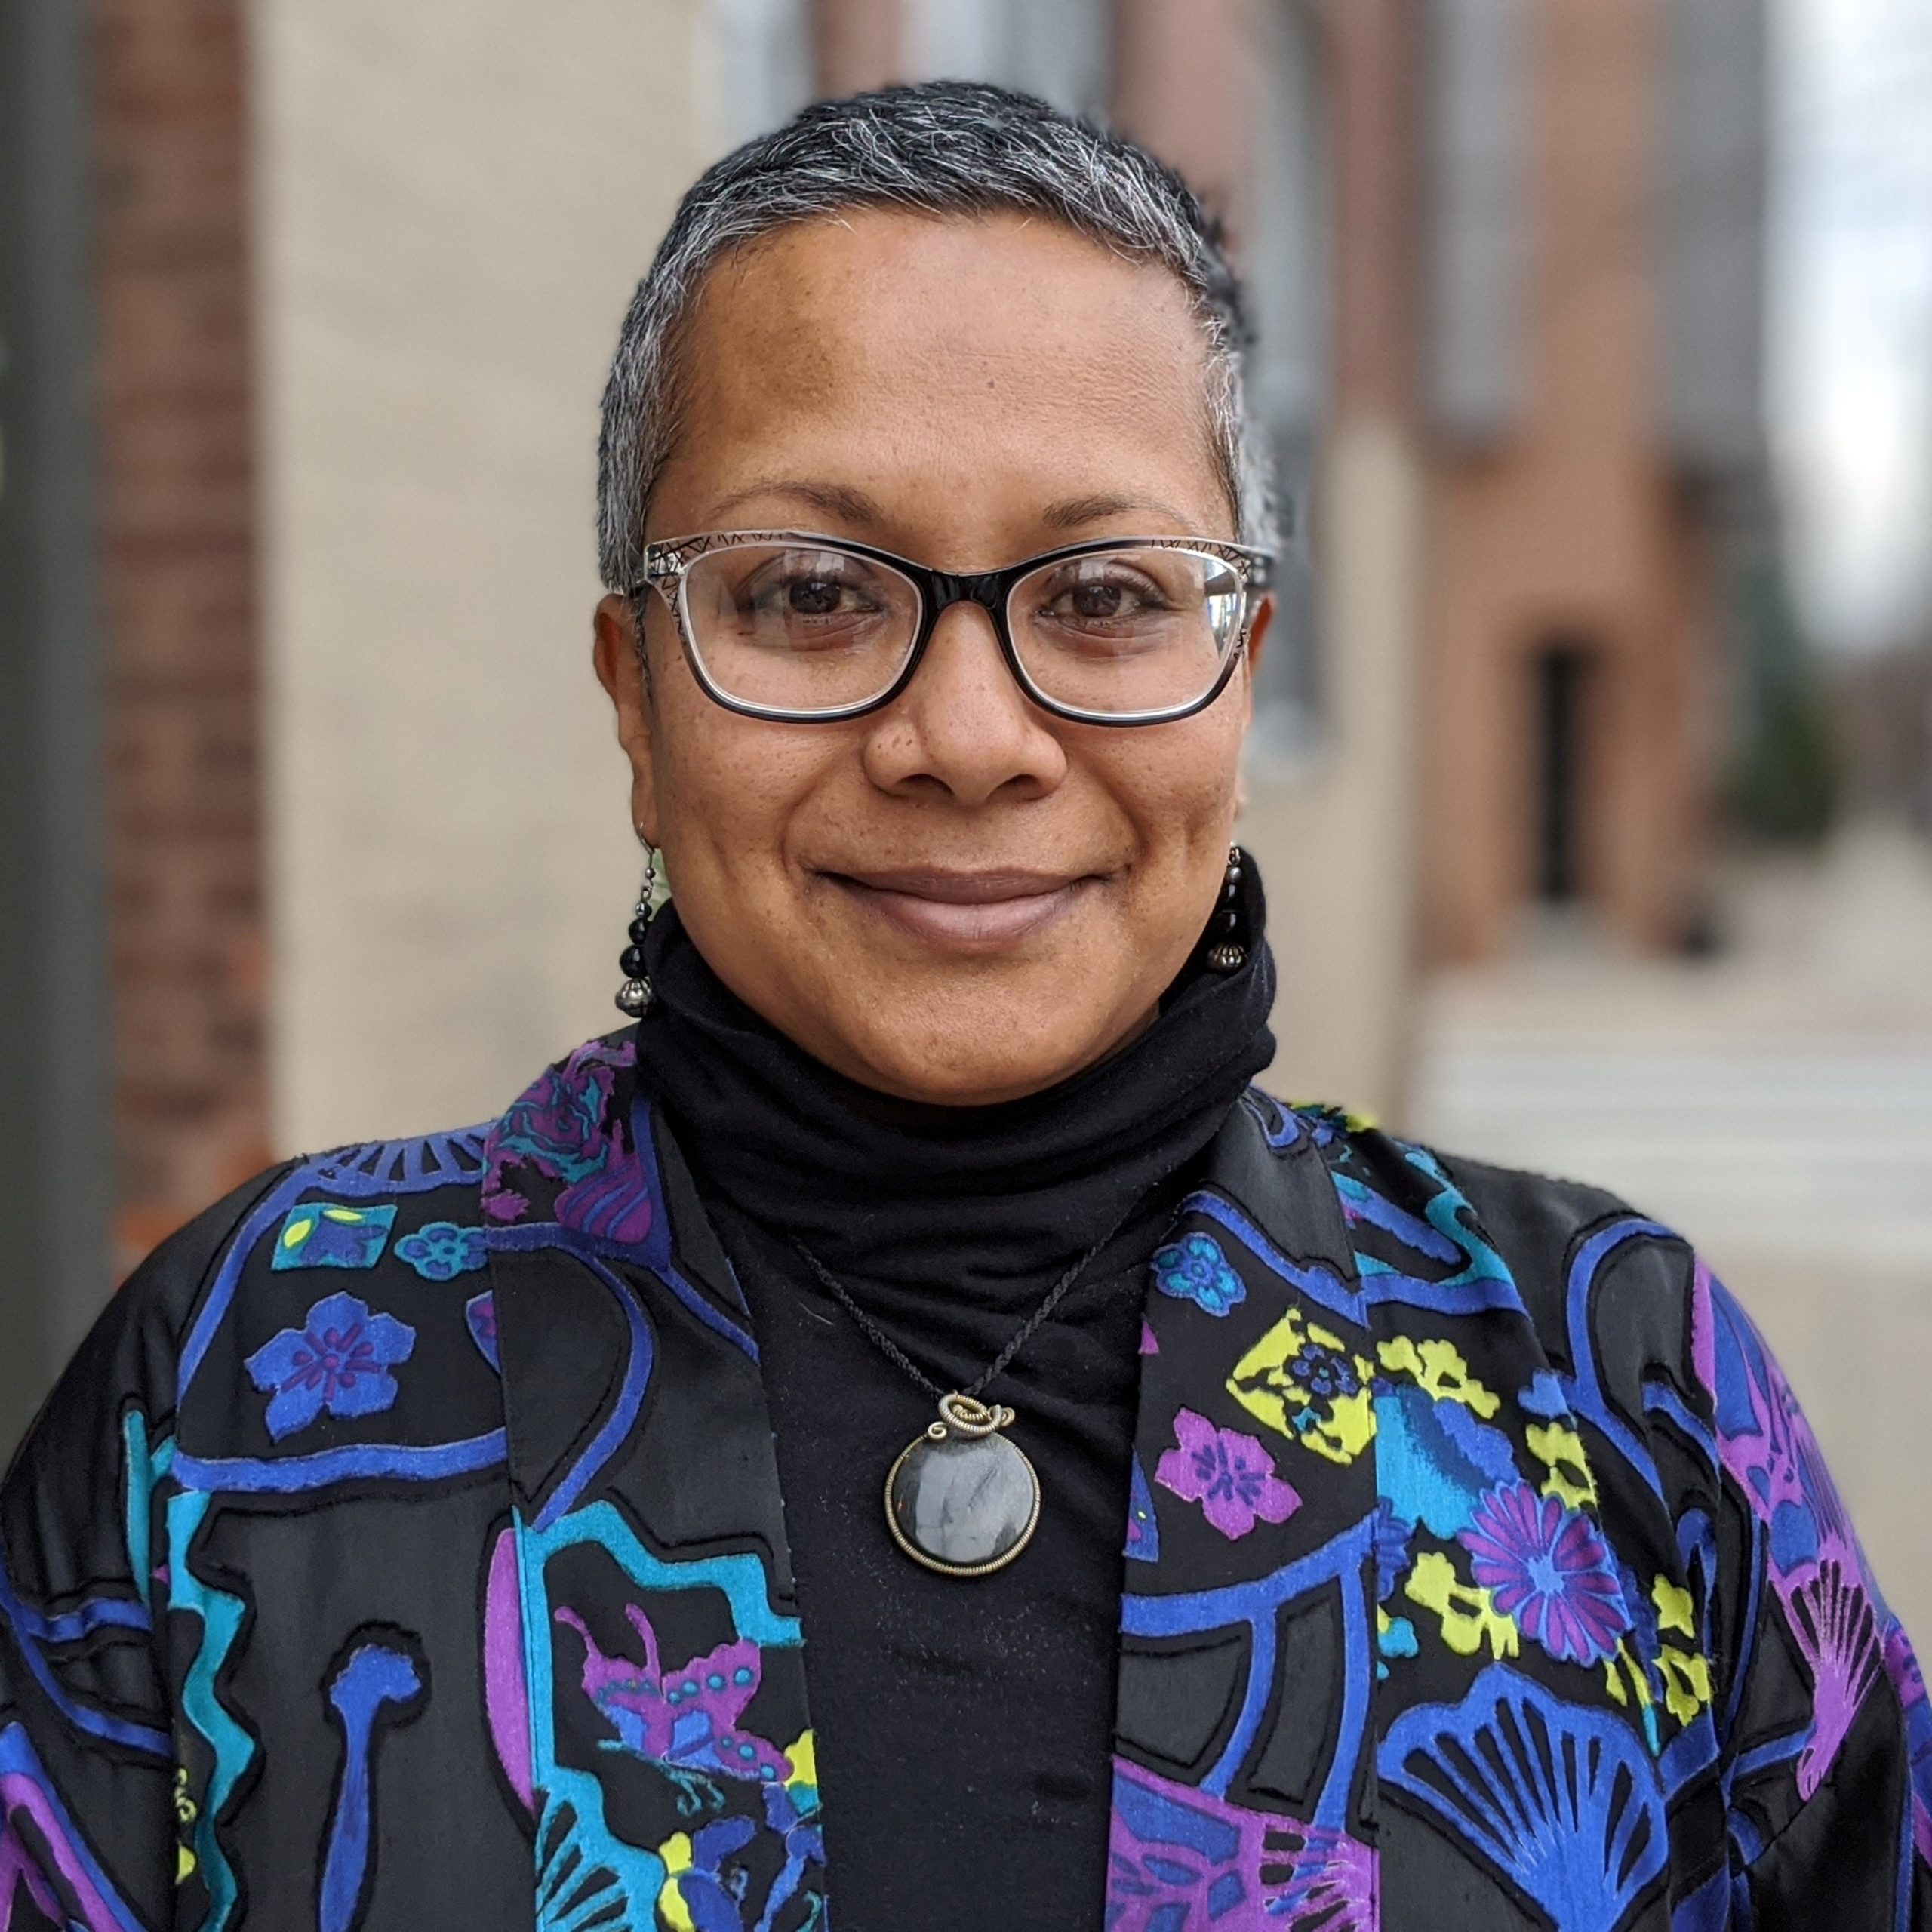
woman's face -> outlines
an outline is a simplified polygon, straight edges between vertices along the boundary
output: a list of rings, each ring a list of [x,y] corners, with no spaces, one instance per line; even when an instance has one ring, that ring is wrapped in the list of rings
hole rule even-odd
[[[985,611],[968,603],[949,608],[911,685],[885,709],[848,722],[793,725],[743,718],[708,699],[684,659],[669,613],[654,595],[647,603],[648,681],[639,675],[629,608],[608,597],[597,611],[597,662],[633,768],[635,820],[659,847],[688,932],[718,976],[754,1010],[822,1063],[878,1091],[943,1104],[989,1103],[1042,1089],[1102,1059],[1146,1025],[1214,909],[1232,832],[1240,743],[1251,707],[1247,665],[1208,709],[1181,721],[1131,729],[1064,723],[1033,706],[1011,678]],[[1051,223],[1011,217],[945,220],[869,211],[781,231],[710,272],[682,344],[683,432],[651,502],[648,536],[795,528],[855,539],[943,570],[985,571],[1081,540],[1117,535],[1236,535],[1209,441],[1202,338],[1180,285]]]

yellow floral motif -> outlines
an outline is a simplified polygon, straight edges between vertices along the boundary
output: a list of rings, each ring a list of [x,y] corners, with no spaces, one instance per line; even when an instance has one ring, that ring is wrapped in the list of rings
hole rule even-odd
[[[679,1880],[682,1874],[691,1869],[693,1860],[692,1841],[688,1833],[676,1832],[657,1848],[667,1871],[657,1901],[657,1915],[671,1932],[696,1932],[695,1924],[683,1900]]]
[[[1712,1694],[1709,1662],[1703,1655],[1688,1654],[1672,1646],[1665,1646],[1660,1653],[1658,1664],[1665,1680],[1666,1707],[1680,1724],[1687,1725],[1694,1720],[1700,1709],[1710,1703]]]
[[[785,1782],[788,1789],[795,1791],[804,1787],[816,1788],[817,1783],[815,1758],[815,1733],[808,1727],[786,1749],[785,1755],[792,1768]]]
[[[1347,1465],[1368,1445],[1376,1432],[1369,1386],[1372,1366],[1359,1355],[1351,1355],[1347,1343],[1333,1332],[1306,1321],[1300,1309],[1291,1309],[1241,1358],[1226,1385],[1231,1395],[1263,1424],[1337,1464]],[[1309,1345],[1353,1362],[1355,1392],[1318,1401],[1291,1374],[1291,1365]]]
[[[1666,1577],[1659,1574],[1654,1582],[1652,1597],[1658,1616],[1660,1630],[1667,1632],[1675,1631],[1695,1641],[1697,1633],[1694,1620],[1694,1603],[1689,1591],[1672,1585]]]
[[[185,1767],[177,1767],[174,1791],[174,1807],[177,1824],[185,1833],[192,1828],[199,1815],[198,1808],[190,1794],[189,1772]],[[195,1855],[186,1844],[177,1844],[177,1858],[175,1883],[178,1886],[184,1884],[198,1867]]]
[[[1417,1343],[1408,1337],[1382,1341],[1377,1349],[1383,1367],[1391,1373],[1407,1373],[1431,1398],[1460,1401],[1485,1420],[1494,1415],[1500,1405],[1500,1398],[1469,1374],[1466,1360],[1447,1340],[1429,1340]]]
[[[1615,1653],[1606,1662],[1607,1684],[1610,1695],[1619,1706],[1627,1706],[1629,1699],[1623,1681],[1626,1675],[1641,1709],[1647,1713],[1654,1703],[1648,1674],[1630,1653],[1626,1642],[1620,1641]],[[1647,1719],[1647,1731],[1654,1733],[1654,1727]],[[1651,1745],[1655,1749],[1654,1736]]]
[[[1570,1509],[1593,1507],[1598,1502],[1598,1493],[1582,1441],[1577,1432],[1558,1422],[1543,1426],[1531,1425],[1526,1431],[1525,1442],[1531,1454],[1548,1472],[1540,1492],[1544,1496],[1558,1497]]]
[[[1520,1649],[1519,1632],[1513,1619],[1495,1611],[1489,1590],[1460,1583],[1448,1557],[1439,1552],[1427,1552],[1417,1558],[1404,1588],[1407,1598],[1440,1617],[1443,1639],[1450,1649],[1464,1657],[1475,1655],[1486,1641],[1496,1659],[1516,1657]]]

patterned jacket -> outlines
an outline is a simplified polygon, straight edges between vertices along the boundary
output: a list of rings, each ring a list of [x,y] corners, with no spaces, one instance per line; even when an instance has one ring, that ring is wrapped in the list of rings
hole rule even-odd
[[[824,1932],[827,1883],[799,1626],[756,1346],[731,1272],[672,1140],[637,1097],[629,1035],[583,1048],[487,1127],[303,1158],[248,1186],[168,1242],[118,1294],[16,1459],[0,1502],[0,1927],[544,1928],[544,1932]],[[1932,1714],[1907,1641],[1879,1596],[1801,1414],[1749,1321],[1676,1236],[1598,1192],[1442,1158],[1254,1091],[1228,1119],[1151,1269],[1123,1598],[1110,1879],[1096,1932],[1186,1932],[1932,1927]]]

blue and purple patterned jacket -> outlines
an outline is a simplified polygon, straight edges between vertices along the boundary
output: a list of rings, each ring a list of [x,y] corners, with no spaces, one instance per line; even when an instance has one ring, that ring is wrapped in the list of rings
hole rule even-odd
[[[15,1461],[0,1500],[0,1927],[592,1932],[826,1932],[828,1893],[802,1647],[757,1349],[741,1298],[675,1145],[636,1094],[629,1035],[581,1048],[488,1127],[300,1159],[245,1188],[167,1243],[118,1294]],[[1738,1306],[1671,1232],[1589,1189],[1458,1162],[1252,1092],[1228,1120],[1151,1270],[1121,1623],[1110,1878],[1097,1932],[1308,1932],[1932,1928],[1932,1710],[1786,1383]]]

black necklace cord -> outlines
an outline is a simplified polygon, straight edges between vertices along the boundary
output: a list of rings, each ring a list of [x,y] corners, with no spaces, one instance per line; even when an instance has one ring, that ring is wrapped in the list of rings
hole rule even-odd
[[[873,1347],[937,1401],[954,1392],[974,1401],[1002,1374],[1029,1340],[1051,1317],[1097,1257],[1121,1232],[1146,1195],[1137,1197],[1102,1235],[1057,1280],[1041,1302],[1017,1328],[987,1369],[966,1389],[949,1392],[923,1371],[857,1303],[833,1274],[801,1242],[792,1244],[820,1284],[832,1294]]]

